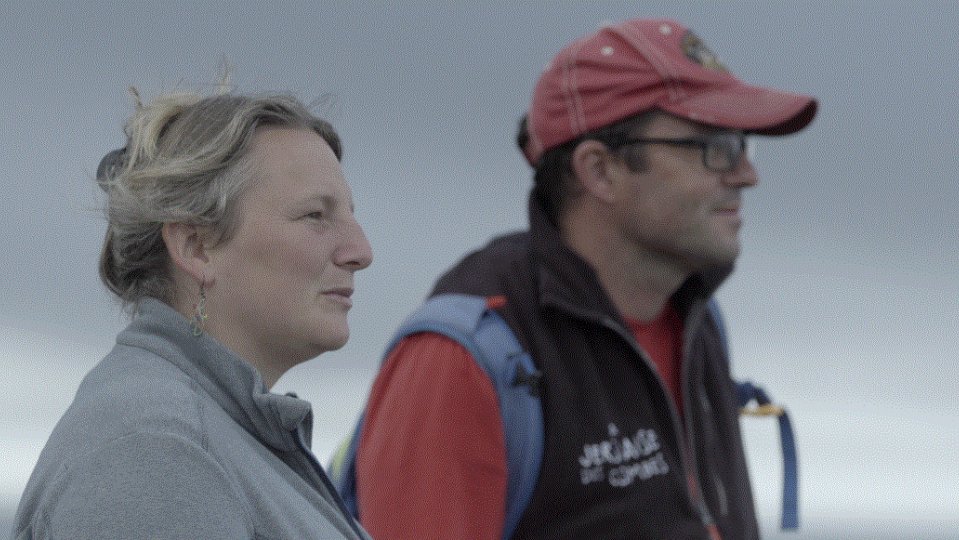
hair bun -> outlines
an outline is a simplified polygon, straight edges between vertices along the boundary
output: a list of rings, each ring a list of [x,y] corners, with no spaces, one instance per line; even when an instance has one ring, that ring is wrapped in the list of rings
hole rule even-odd
[[[97,168],[96,179],[99,186],[106,193],[109,189],[109,185],[117,170],[122,167],[126,158],[127,147],[123,147],[109,152],[102,158]]]

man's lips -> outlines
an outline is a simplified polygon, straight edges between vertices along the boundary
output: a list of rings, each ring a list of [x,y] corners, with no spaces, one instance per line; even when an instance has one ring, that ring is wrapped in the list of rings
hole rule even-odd
[[[714,210],[714,212],[727,215],[739,215],[741,208],[741,203],[738,201],[732,201],[717,205]]]

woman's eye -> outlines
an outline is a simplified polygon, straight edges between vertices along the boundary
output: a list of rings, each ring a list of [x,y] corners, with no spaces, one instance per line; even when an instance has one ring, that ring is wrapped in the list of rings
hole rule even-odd
[[[304,217],[311,219],[318,220],[323,218],[325,213],[317,211],[315,212],[311,212],[305,215]]]

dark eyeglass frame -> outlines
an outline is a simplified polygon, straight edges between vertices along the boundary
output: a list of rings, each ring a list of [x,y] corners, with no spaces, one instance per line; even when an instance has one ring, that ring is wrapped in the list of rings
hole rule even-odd
[[[690,146],[700,148],[704,167],[711,171],[725,173],[730,172],[736,168],[744,155],[748,154],[749,146],[749,132],[733,131],[721,131],[697,137],[683,138],[636,138],[626,137],[614,139],[613,138],[600,140],[612,150],[634,144],[660,144],[678,146]],[[716,158],[725,160],[724,165],[717,165]],[[713,156],[712,161],[709,156]]]

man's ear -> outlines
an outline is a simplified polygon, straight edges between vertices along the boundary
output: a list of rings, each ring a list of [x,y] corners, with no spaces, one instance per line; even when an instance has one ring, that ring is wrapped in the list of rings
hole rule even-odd
[[[186,273],[199,282],[206,280],[211,276],[206,267],[210,261],[206,243],[207,229],[194,225],[174,222],[163,224],[161,231],[165,245],[173,263],[177,268]]]
[[[571,166],[580,187],[586,193],[605,202],[610,202],[614,200],[615,186],[611,175],[614,171],[610,168],[613,164],[611,152],[606,145],[599,141],[587,139],[581,143],[574,149],[571,160]]]

